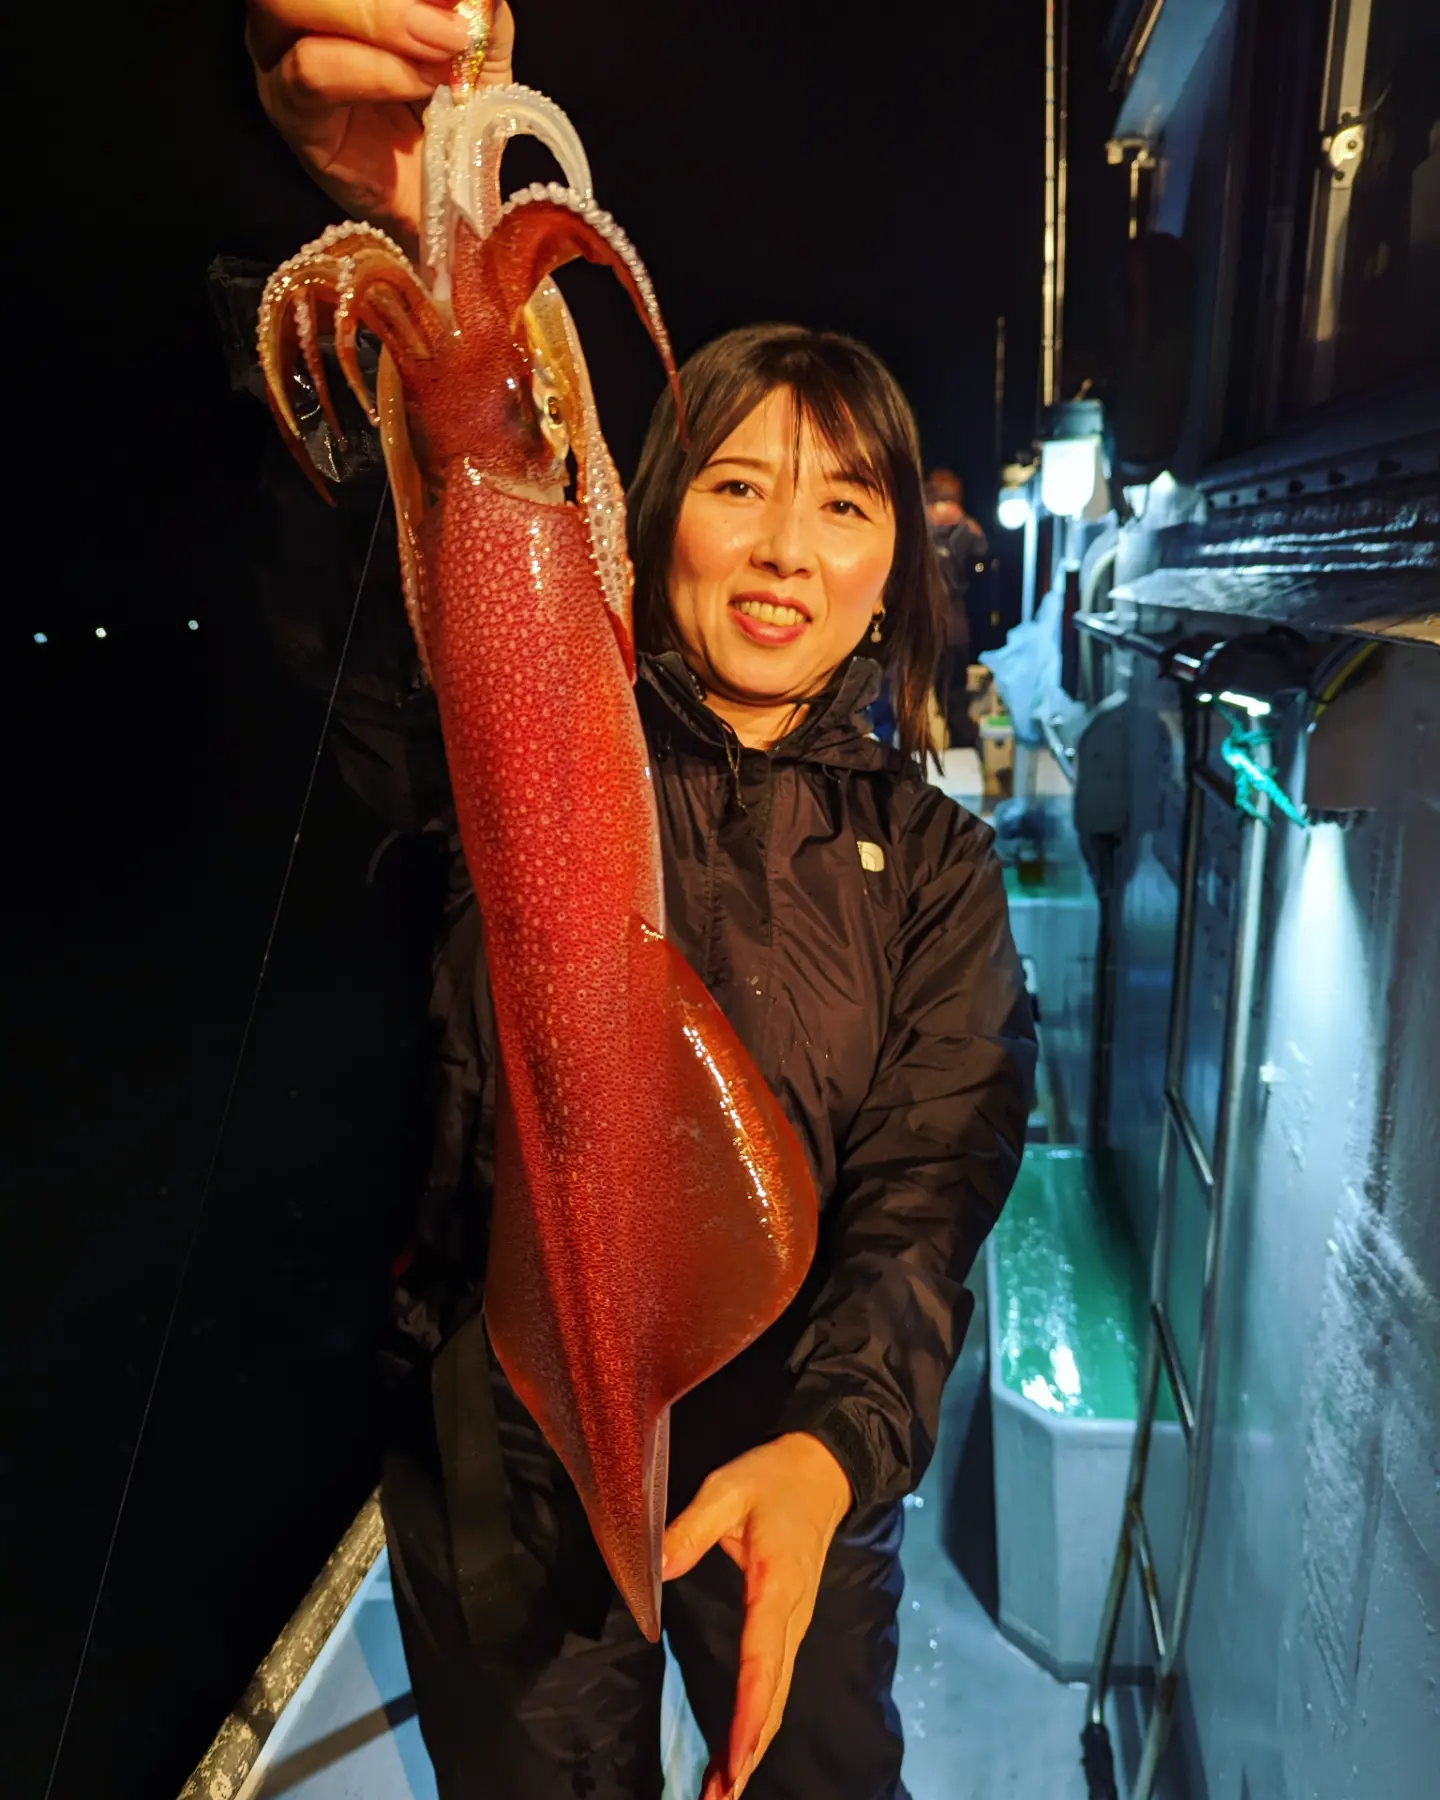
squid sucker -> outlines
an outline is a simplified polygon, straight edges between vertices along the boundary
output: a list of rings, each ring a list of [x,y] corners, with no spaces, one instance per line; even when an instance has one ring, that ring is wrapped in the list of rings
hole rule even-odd
[[[398,525],[403,589],[422,664],[436,692],[462,841],[482,917],[500,1060],[493,1215],[485,1291],[486,1323],[498,1362],[572,1478],[612,1577],[644,1633],[658,1638],[670,1406],[772,1324],[795,1295],[815,1251],[818,1202],[806,1155],[771,1091],[700,980],[665,939],[658,818],[634,691],[631,584],[621,487],[600,431],[579,338],[551,273],[577,256],[614,270],[648,326],[680,407],[674,363],[649,281],[634,251],[594,197],[576,133],[552,102],[523,88],[473,86],[480,57],[472,51],[426,113],[420,266],[375,227],[337,225],[274,272],[261,303],[260,352],[273,412],[306,473],[327,492],[304,448],[288,392],[302,362],[339,437],[318,345],[329,330],[346,377],[382,437]],[[499,165],[506,140],[523,131],[547,144],[566,179],[501,200]],[[361,326],[384,345],[374,397],[367,390],[355,353]]]

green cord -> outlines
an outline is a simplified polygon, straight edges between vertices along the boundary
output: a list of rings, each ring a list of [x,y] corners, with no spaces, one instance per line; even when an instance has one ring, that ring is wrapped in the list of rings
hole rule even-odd
[[[1307,830],[1309,822],[1303,809],[1296,806],[1270,772],[1257,764],[1250,752],[1270,744],[1270,734],[1261,727],[1246,727],[1232,714],[1225,712],[1233,727],[1221,747],[1222,759],[1234,774],[1236,806],[1250,817],[1259,817],[1257,795],[1264,794],[1292,823]]]

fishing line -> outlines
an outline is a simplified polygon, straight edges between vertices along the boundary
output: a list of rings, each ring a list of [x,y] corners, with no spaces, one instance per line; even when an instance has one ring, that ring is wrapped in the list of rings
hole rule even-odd
[[[42,1800],[50,1800],[86,1666],[147,1427],[149,1423],[216,1173],[291,879],[337,701],[339,689],[389,494],[385,487],[373,523],[293,836],[205,1175],[149,1384],[68,1699]]]

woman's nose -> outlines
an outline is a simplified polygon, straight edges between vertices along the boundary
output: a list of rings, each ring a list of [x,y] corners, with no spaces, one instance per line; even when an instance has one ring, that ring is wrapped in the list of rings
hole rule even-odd
[[[777,504],[768,509],[764,527],[755,545],[751,559],[782,578],[808,573],[813,566],[813,555],[804,524],[802,509],[793,505]]]

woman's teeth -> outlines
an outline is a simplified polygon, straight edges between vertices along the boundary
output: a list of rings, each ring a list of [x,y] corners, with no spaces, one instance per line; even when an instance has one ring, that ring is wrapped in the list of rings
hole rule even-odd
[[[783,626],[791,626],[806,623],[806,615],[798,608],[787,605],[747,599],[734,601],[736,610],[761,621]]]

